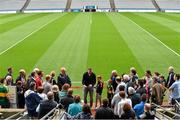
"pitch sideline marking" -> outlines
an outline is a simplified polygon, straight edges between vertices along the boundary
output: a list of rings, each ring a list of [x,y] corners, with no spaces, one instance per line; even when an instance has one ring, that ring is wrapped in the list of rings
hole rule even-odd
[[[23,41],[27,38],[31,36],[33,34],[37,32],[43,28],[47,25],[59,18],[59,16],[54,19],[46,23],[37,29],[33,31],[22,39],[11,46],[0,53],[0,55],[4,54],[6,52],[17,45]]]
[[[146,30],[139,25],[135,22],[129,18],[125,16],[127,19],[128,19],[142,30],[148,34],[150,36],[160,43],[168,49],[179,57],[180,57],[180,54],[179,54],[173,50],[168,46],[165,44],[159,39]]]

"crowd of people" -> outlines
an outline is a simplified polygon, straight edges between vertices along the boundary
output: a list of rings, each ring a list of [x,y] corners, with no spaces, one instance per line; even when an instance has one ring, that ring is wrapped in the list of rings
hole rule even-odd
[[[164,76],[157,72],[155,72],[152,74],[150,70],[147,70],[144,77],[140,78],[137,73],[136,69],[134,67],[130,68],[130,74],[125,74],[119,75],[117,71],[113,70],[109,79],[106,85],[103,79],[102,75],[97,75],[93,72],[92,68],[88,68],[87,72],[84,73],[82,77],[83,99],[83,104],[80,95],[73,95],[72,83],[70,78],[67,73],[66,68],[62,67],[60,70],[60,74],[56,77],[54,70],[44,77],[44,72],[36,68],[34,69],[29,76],[26,76],[26,72],[23,68],[19,71],[19,75],[14,81],[13,72],[13,68],[7,68],[8,73],[4,77],[0,79],[0,104],[1,108],[10,108],[10,97],[8,93],[8,86],[16,86],[17,92],[17,107],[26,109],[29,117],[34,118],[41,118],[49,112],[54,108],[60,105],[66,112],[68,116],[74,119],[154,119],[155,115],[152,103],[159,105],[163,105],[163,99],[167,90],[170,90],[169,104],[174,105],[176,100],[180,103],[180,74],[174,72],[174,69],[171,65],[168,70],[168,76],[166,80]],[[107,89],[107,96],[102,96],[105,86]],[[87,96],[89,92],[90,98],[90,104],[88,104]],[[93,97],[95,91],[95,102],[94,104]],[[92,109],[95,109],[95,113],[92,115]]]

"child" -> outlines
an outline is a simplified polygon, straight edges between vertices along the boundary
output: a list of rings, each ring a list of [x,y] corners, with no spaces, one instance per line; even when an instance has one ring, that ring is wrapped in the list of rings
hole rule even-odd
[[[108,106],[111,107],[111,101],[113,97],[114,93],[112,82],[112,80],[110,79],[108,80],[107,89],[107,97],[109,102]]]
[[[96,88],[96,100],[95,107],[97,107],[97,103],[99,99],[100,105],[101,107],[101,97],[103,89],[104,84],[102,80],[102,78],[99,74],[97,77],[98,82]]]

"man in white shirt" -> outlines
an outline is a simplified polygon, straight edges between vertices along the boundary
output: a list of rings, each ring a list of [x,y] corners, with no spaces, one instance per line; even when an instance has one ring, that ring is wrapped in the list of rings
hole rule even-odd
[[[121,117],[121,116],[123,113],[123,107],[125,103],[128,103],[132,108],[132,103],[131,99],[127,98],[126,99],[126,95],[124,91],[121,91],[120,94],[121,99],[118,104],[118,114],[120,119]]]
[[[120,94],[121,91],[125,91],[125,87],[124,86],[120,86],[119,88],[120,92],[114,95],[114,96],[111,102],[112,107],[114,110],[114,112],[115,118],[119,118],[118,115],[118,104],[121,99]]]

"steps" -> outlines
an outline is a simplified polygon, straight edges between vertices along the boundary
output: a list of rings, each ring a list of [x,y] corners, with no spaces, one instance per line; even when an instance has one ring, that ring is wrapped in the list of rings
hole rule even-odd
[[[68,12],[70,12],[72,0],[67,0],[65,11]]]
[[[116,9],[114,0],[109,0],[111,8],[111,11],[114,12],[115,12]]]
[[[153,4],[157,11],[162,11],[158,4],[157,4],[156,0],[151,0],[152,4]]]
[[[31,1],[32,0],[26,0],[26,1],[23,6],[20,10],[19,12],[24,12],[24,11],[28,6]]]

